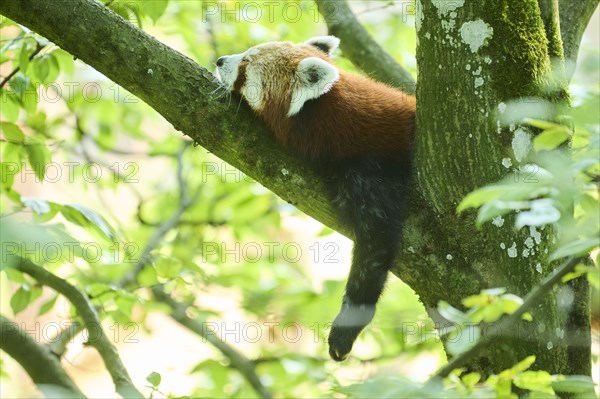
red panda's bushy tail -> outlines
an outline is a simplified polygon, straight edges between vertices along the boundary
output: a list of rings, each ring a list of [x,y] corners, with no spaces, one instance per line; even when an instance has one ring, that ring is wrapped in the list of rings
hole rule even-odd
[[[360,159],[345,163],[335,170],[334,202],[353,229],[355,237],[352,262],[341,309],[334,321],[328,339],[330,356],[337,361],[343,360],[351,350],[354,342],[361,331],[373,319],[376,305],[385,285],[386,279],[399,245],[407,198],[407,187],[410,169],[406,163],[400,164],[383,160],[374,156],[365,156]]]

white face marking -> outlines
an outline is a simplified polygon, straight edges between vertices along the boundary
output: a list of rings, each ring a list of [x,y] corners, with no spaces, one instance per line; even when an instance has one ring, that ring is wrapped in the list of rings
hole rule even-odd
[[[259,53],[259,45],[247,50],[246,52],[223,57],[223,64],[216,69],[215,75],[227,90],[234,91],[234,85],[238,77],[240,64],[245,58],[254,56]],[[246,70],[246,80],[241,90],[241,94],[253,109],[258,110],[262,109],[263,96],[261,74],[249,63]]]
[[[233,90],[233,86],[237,78],[238,72],[239,64],[244,56],[244,53],[240,54],[236,54],[228,56],[221,57],[224,61],[222,66],[217,66],[215,75],[227,90],[231,91]]]
[[[267,107],[274,106],[285,109],[283,117],[290,117],[299,113],[307,101],[318,98],[328,92],[339,79],[339,72],[337,68],[323,57],[323,52],[330,54],[339,44],[339,39],[331,36],[324,36],[311,39],[304,43],[296,44],[288,42],[274,42],[261,44],[251,48],[243,53],[220,57],[215,74],[226,90],[238,92],[254,111],[262,111]],[[243,82],[242,87],[235,86],[238,80]],[[241,71],[245,76],[240,76]]]
[[[259,72],[253,67],[250,64],[246,69],[246,81],[244,85],[241,90],[241,93],[244,98],[253,109],[259,111],[263,108],[263,99],[262,80]]]

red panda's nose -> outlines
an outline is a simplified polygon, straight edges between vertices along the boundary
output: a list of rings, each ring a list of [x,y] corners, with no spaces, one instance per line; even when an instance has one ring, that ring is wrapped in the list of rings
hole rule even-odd
[[[222,67],[225,61],[225,58],[227,57],[221,57],[217,59],[216,64],[218,67]]]

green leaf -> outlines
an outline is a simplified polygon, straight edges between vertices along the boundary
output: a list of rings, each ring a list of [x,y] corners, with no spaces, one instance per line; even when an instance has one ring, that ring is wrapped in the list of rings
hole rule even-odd
[[[525,321],[529,321],[529,322],[533,321],[533,317],[530,312],[526,312],[522,315],[521,319]]]
[[[458,214],[468,208],[475,208],[479,207],[484,204],[493,200],[501,197],[506,191],[506,185],[491,185],[476,190],[468,194],[460,203],[457,208]]]
[[[55,295],[55,296],[43,304],[40,308],[38,312],[39,316],[43,315],[50,311],[54,306],[58,298],[58,295]]]
[[[547,150],[551,150],[555,149],[563,143],[570,137],[566,128],[562,127],[557,129],[546,130],[534,138],[534,148],[536,151]]]
[[[28,197],[21,197],[21,201],[25,206],[29,208],[33,211],[38,214],[42,214],[49,213],[51,209],[49,202],[43,199],[34,198]]]
[[[532,126],[542,130],[564,129],[566,129],[566,127],[562,125],[547,121],[538,119],[526,118],[525,117],[524,122]]]
[[[28,113],[29,112],[33,113],[37,106],[39,100],[38,93],[35,89],[31,83],[31,79],[27,76],[19,72],[10,80],[9,85],[13,90],[17,97],[20,103],[25,109]]]
[[[554,260],[570,256],[576,256],[585,254],[589,252],[600,245],[600,238],[592,238],[588,239],[585,239],[573,241],[567,244],[561,246],[550,255],[550,260]]]
[[[7,120],[11,122],[15,122],[18,120],[19,110],[19,103],[15,94],[15,93],[8,91],[4,90],[0,92],[0,100],[2,105],[0,109],[2,113]]]
[[[161,376],[159,373],[155,372],[151,372],[146,378],[146,379],[153,387],[157,387],[160,385],[161,381]]]
[[[44,143],[38,142],[33,142],[30,144],[25,146],[25,150],[28,156],[29,162],[34,171],[37,178],[41,181],[43,181],[45,174],[47,164],[51,161],[51,153]]]
[[[535,361],[536,357],[533,355],[526,357],[525,359],[513,366],[510,370],[513,374],[514,375],[516,375],[528,369]]]
[[[46,129],[46,121],[47,117],[45,112],[38,112],[34,114],[29,114],[28,113],[26,122],[28,126],[34,129],[39,132],[45,133]]]
[[[46,83],[46,78],[48,77],[50,70],[51,67],[49,58],[44,56],[34,61],[34,68],[35,74],[40,81],[44,83]]]
[[[88,208],[77,204],[71,204],[62,206],[61,212],[69,221],[83,227],[93,227],[104,235],[113,242],[117,240],[115,231],[102,216]]]
[[[539,371],[526,371],[514,378],[513,382],[517,387],[533,391],[538,391],[553,394],[554,392],[551,387],[553,381],[553,377],[547,371],[541,370]]]
[[[523,299],[513,294],[504,294],[500,299],[499,304],[504,314],[511,314],[515,312],[523,303]]]
[[[168,5],[168,0],[153,0],[151,1],[144,1],[138,2],[142,7],[143,12],[147,15],[152,19],[155,24],[161,15],[162,16]]]
[[[25,75],[19,72],[8,82],[13,91],[21,100],[30,85],[30,78]]]
[[[29,55],[30,57],[27,40],[22,44],[21,50],[19,56],[19,65],[20,71],[24,74],[26,73],[28,68],[29,62]]]
[[[31,290],[28,284],[23,284],[13,295],[10,300],[10,305],[14,314],[17,314],[26,308],[29,304],[31,300],[32,295],[31,294]]]
[[[438,311],[442,317],[450,321],[455,322],[462,322],[467,319],[465,313],[454,307],[447,302],[441,300],[438,305]]]
[[[476,372],[472,372],[465,375],[461,378],[462,381],[465,386],[472,386],[476,384],[481,380],[481,375]]]
[[[179,260],[175,258],[167,258],[163,256],[158,256],[156,259],[156,263],[155,268],[157,275],[161,277],[171,279],[177,277],[179,273],[183,266]]]
[[[57,65],[57,70],[66,74],[72,76],[74,72],[74,65],[75,65],[74,61],[75,57],[69,53],[68,53],[61,49],[57,49],[51,53],[55,58]]]
[[[14,162],[2,162],[0,165],[0,178],[1,188],[3,192],[10,191],[14,182],[14,178],[16,174],[20,171],[21,167],[20,163]],[[7,144],[10,145],[10,143]]]
[[[148,265],[141,270],[137,275],[137,281],[141,287],[150,287],[158,283],[157,273],[155,268]]]
[[[3,134],[6,139],[13,142],[19,143],[24,142],[25,136],[20,127],[13,123],[7,122],[0,122],[0,130]]]
[[[552,387],[555,391],[559,392],[582,393],[594,393],[594,382],[590,377],[586,376],[565,376],[564,379],[560,379],[552,383]]]
[[[600,290],[600,273],[598,273],[598,270],[594,270],[594,272],[588,272],[587,275],[587,279],[591,286],[595,288],[596,290]]]
[[[7,254],[7,259],[8,257],[9,262],[3,262],[0,266],[1,270],[4,271],[8,279],[8,280],[21,284],[26,284],[27,280],[24,275],[20,272],[11,267],[18,265],[20,258],[11,254]],[[6,267],[5,263],[9,263],[8,267]]]

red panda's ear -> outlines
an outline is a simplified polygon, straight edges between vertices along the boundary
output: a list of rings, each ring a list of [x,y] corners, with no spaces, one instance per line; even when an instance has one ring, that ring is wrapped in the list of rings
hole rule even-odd
[[[321,36],[317,37],[314,37],[306,41],[305,43],[316,47],[330,56],[334,50],[338,47],[340,43],[340,39],[334,36]]]
[[[296,82],[293,89],[291,102],[288,116],[292,116],[299,113],[306,101],[317,98],[328,92],[339,78],[339,72],[335,66],[318,57],[308,57],[299,62],[296,72]]]

